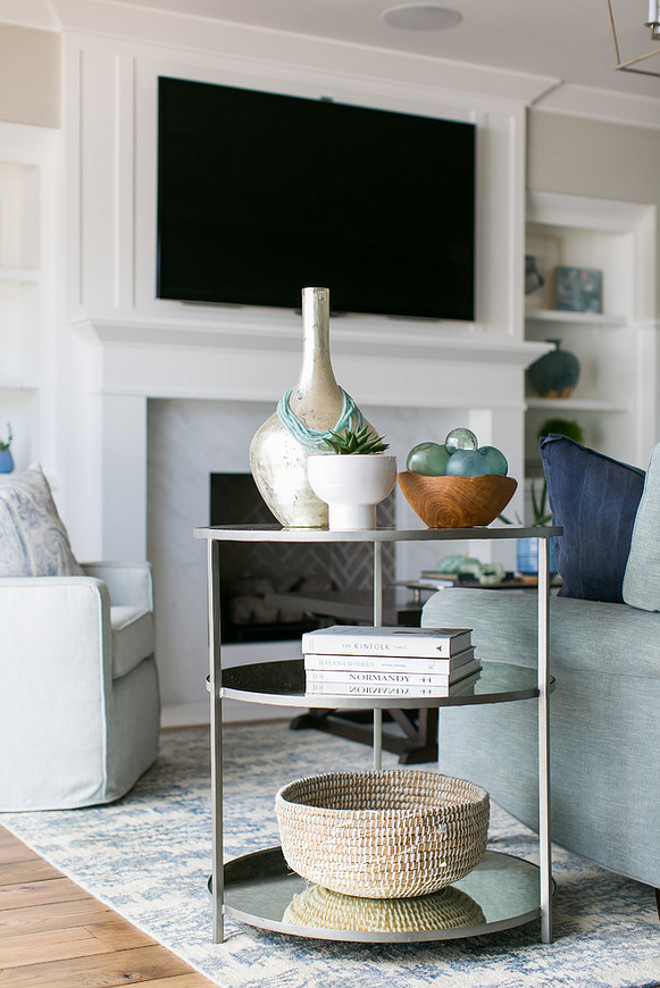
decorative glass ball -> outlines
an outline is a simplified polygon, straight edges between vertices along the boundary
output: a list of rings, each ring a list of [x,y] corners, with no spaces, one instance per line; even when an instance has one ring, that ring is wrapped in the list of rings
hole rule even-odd
[[[445,439],[445,445],[451,454],[458,450],[477,450],[478,446],[477,436],[469,428],[460,427],[452,430],[448,433]]]
[[[491,445],[486,445],[478,448],[478,452],[482,454],[486,459],[489,465],[491,474],[494,474],[506,476],[508,472],[508,461],[502,452],[497,448]]]
[[[461,449],[456,451],[450,458],[446,468],[446,475],[451,476],[474,477],[488,475],[491,473],[489,465],[485,457],[476,450]]]
[[[428,441],[416,445],[409,452],[406,463],[406,470],[416,473],[429,476],[443,476],[450,454],[446,447],[434,442]]]

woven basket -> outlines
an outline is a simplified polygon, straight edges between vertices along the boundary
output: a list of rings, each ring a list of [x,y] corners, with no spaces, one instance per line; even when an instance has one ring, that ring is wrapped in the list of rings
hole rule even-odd
[[[276,807],[283,853],[289,868],[311,882],[342,894],[372,898],[398,898],[431,894],[462,878],[476,866],[485,850],[489,817],[489,797],[485,790],[465,780],[410,770],[389,770],[377,772],[331,773],[292,781],[277,792]]]
[[[458,888],[448,887],[430,895],[391,900],[359,897],[340,894],[317,885],[313,885],[294,897],[284,912],[283,921],[295,926],[326,929],[377,932],[405,932],[479,926],[486,922],[482,909],[468,894]]]

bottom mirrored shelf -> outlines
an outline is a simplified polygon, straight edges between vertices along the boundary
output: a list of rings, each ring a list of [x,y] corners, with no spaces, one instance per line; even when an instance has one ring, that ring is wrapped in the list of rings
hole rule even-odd
[[[385,900],[361,898],[334,893],[306,881],[288,868],[279,846],[240,857],[225,864],[225,913],[237,920],[267,930],[304,937],[340,941],[375,942],[405,942],[453,939],[487,934],[518,926],[540,917],[539,868],[523,859],[487,850],[478,866],[462,880],[436,893],[408,899]]]

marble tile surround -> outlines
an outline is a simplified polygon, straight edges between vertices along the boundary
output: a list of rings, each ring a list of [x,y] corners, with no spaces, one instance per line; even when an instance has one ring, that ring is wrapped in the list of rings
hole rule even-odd
[[[148,555],[153,567],[156,605],[157,654],[164,708],[206,709],[208,703],[205,682],[208,671],[206,592],[206,541],[193,539],[193,527],[209,523],[209,473],[214,472],[249,472],[248,450],[252,435],[273,410],[272,403],[182,399],[150,399],[148,403],[148,456],[147,507]],[[410,447],[425,440],[441,441],[450,429],[465,423],[465,417],[443,410],[363,406],[363,412],[386,438],[401,470]],[[407,543],[397,545],[396,578],[414,577],[423,567],[431,567],[447,552],[439,545]],[[291,644],[281,643],[274,645],[241,645],[225,647],[222,660],[228,664],[291,654]],[[226,704],[226,718],[243,720],[274,713],[271,708]],[[399,527],[417,527],[420,521],[398,491],[396,513]],[[288,715],[284,708],[276,708],[274,716]]]

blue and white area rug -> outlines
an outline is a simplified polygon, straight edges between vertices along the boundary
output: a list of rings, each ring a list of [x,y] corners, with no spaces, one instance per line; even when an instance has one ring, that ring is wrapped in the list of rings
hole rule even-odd
[[[415,944],[346,944],[283,936],[227,921],[227,940],[221,945],[212,944],[210,899],[206,887],[211,855],[208,735],[202,730],[163,734],[160,759],[126,798],[111,806],[81,810],[0,815],[0,822],[72,879],[223,988],[343,988],[415,988],[432,984],[463,988],[650,988],[660,985],[660,927],[652,889],[603,870],[575,856],[555,848],[553,873],[559,887],[555,898],[554,943],[541,945],[538,921],[508,932],[469,939]],[[293,778],[340,769],[370,769],[372,755],[367,747],[313,731],[291,732],[285,723],[229,727],[226,732],[225,843],[228,858],[280,842],[273,800],[278,787]],[[534,859],[537,840],[503,811],[493,807],[489,848]],[[384,766],[397,764],[393,755],[384,755]]]

